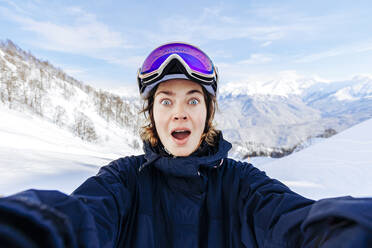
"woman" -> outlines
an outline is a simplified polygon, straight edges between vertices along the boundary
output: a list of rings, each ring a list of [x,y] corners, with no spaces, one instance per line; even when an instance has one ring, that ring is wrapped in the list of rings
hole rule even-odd
[[[213,125],[218,79],[217,71],[209,57],[197,47],[183,43],[170,43],[157,48],[147,57],[138,73],[139,90],[146,103],[143,110],[146,114],[148,121],[141,134],[144,144],[145,155],[121,158],[100,169],[99,173],[85,182],[69,196],[55,191],[29,190],[0,200],[0,243],[10,247],[295,247],[368,247],[372,245],[372,204],[370,199],[354,199],[350,197],[320,200],[316,203],[293,192],[279,181],[271,179],[251,165],[226,158],[231,145]]]

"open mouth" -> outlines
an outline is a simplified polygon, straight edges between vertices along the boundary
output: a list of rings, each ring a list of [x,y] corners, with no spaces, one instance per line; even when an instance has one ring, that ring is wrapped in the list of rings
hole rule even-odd
[[[176,130],[171,133],[171,134],[174,138],[178,140],[182,140],[188,137],[191,133],[189,130]]]

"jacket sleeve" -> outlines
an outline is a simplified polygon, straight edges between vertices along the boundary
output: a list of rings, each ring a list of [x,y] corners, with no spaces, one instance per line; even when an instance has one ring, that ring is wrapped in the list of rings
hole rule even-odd
[[[260,247],[372,247],[372,215],[371,210],[366,209],[372,209],[372,198],[357,199],[349,197],[343,198],[324,199],[319,201],[315,201],[305,198],[294,192],[277,180],[269,178],[266,174],[249,164],[245,164],[242,168],[241,187],[241,199],[239,205],[242,222],[242,241],[247,247],[252,243]]]
[[[372,247],[372,198],[355,198],[348,196],[347,197],[343,197],[323,199],[316,202],[312,205],[310,211],[301,225],[301,229],[304,234],[304,247],[321,247],[325,248],[338,247],[347,247],[351,248],[358,247]]]
[[[17,232],[25,238],[37,243],[41,240],[49,239],[54,245],[48,247],[115,247],[120,235],[123,230],[121,229],[131,205],[131,193],[129,189],[134,177],[130,175],[130,159],[125,160],[118,160],[113,162],[107,166],[101,168],[98,174],[88,179],[77,189],[69,196],[57,191],[28,190],[8,197],[0,199],[0,238],[5,236],[7,227],[12,227],[11,233]],[[44,237],[31,232],[36,228],[44,227],[45,231]],[[17,225],[15,220],[21,219],[29,221],[30,225]],[[5,216],[9,217],[5,221]]]

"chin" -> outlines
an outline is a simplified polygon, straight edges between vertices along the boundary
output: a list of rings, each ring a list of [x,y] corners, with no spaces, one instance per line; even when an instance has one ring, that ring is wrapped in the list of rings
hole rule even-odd
[[[172,155],[176,156],[183,157],[189,156],[192,152],[186,151],[178,151],[173,153],[172,151]]]
[[[171,154],[175,156],[185,157],[190,155],[191,154],[192,154],[195,149],[185,148],[177,148],[179,149],[170,150]]]

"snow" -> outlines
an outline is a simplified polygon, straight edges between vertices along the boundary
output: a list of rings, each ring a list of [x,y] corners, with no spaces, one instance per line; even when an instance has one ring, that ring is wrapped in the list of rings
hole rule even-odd
[[[97,144],[92,144],[84,142],[70,133],[47,121],[8,109],[0,106],[0,173],[2,177],[0,184],[0,195],[7,195],[31,188],[59,190],[66,193],[70,193],[89,177],[95,175],[102,166],[117,158],[131,154],[127,150],[127,154],[112,151]],[[281,181],[295,191],[306,197],[314,199],[347,195],[358,197],[367,196],[372,196],[372,131],[372,118],[328,139],[324,139],[305,149],[286,157],[280,159],[262,158],[254,158],[249,161],[272,177]]]
[[[288,97],[294,95],[300,95],[304,93],[307,89],[316,84],[321,83],[327,84],[329,82],[327,80],[316,77],[304,77],[298,74],[294,71],[284,71],[270,80],[254,80],[239,82],[231,82],[221,85],[219,93],[222,95],[228,95],[230,94],[234,96],[243,95],[272,95],[277,96]]]
[[[259,80],[248,78],[243,82],[220,83],[218,105],[222,111],[216,111],[215,124],[233,144],[232,155],[242,158],[254,153],[277,156],[283,155],[297,147],[303,147],[308,140],[323,135],[326,130],[332,129],[339,132],[362,121],[372,117],[372,75],[360,75],[348,80],[336,82],[312,76],[305,77],[293,71],[283,71],[276,75],[271,75]],[[134,84],[116,89],[106,89],[110,94],[93,88],[69,77],[60,70],[23,51],[11,42],[0,46],[0,87],[2,102],[15,109],[37,113],[46,119],[66,128],[84,139],[96,142],[117,151],[121,150],[139,152],[140,139],[137,131],[144,121],[143,115],[139,115],[142,104],[138,96],[138,87]],[[88,127],[83,131],[77,127],[85,120]],[[12,88],[8,89],[5,82],[12,82]],[[122,103],[116,100],[119,93]]]
[[[316,77],[303,77],[295,72],[285,71],[272,80],[265,80],[234,82],[225,83],[220,86],[219,93],[222,96],[230,95],[234,96],[245,95],[251,96],[258,95],[268,95],[275,96],[290,97],[294,95],[301,96],[309,95],[315,92],[322,93],[331,93],[330,96],[335,95],[340,101],[344,100],[344,97],[351,97],[355,100],[367,97],[372,94],[372,75],[358,75],[349,80],[339,81],[331,81]]]
[[[115,159],[125,155],[139,154],[141,151],[139,147],[140,139],[136,131],[136,125],[140,125],[136,103],[124,101],[122,105],[115,105],[115,96],[89,88],[64,74],[61,70],[55,68],[48,63],[43,62],[13,46],[0,44],[0,135],[0,172],[3,176],[0,182],[0,195],[11,194],[32,187],[43,189],[57,189],[67,193],[71,192],[88,177],[97,173],[100,166],[104,165]],[[77,130],[85,120],[90,129]],[[11,88],[7,89],[6,82],[11,82]],[[94,138],[89,139],[88,133],[94,134]],[[92,142],[84,142],[81,138]],[[124,112],[117,113],[117,109]],[[8,105],[12,110],[7,109]]]
[[[29,188],[48,189],[55,189],[69,194],[87,178],[96,174],[99,168],[113,160],[128,154],[122,154],[117,150],[113,150],[99,144],[95,144],[87,143],[74,136],[67,130],[61,129],[57,126],[49,122],[33,116],[29,116],[19,112],[0,107],[0,175],[2,175],[0,182],[0,195],[6,195],[18,192]]]
[[[123,95],[129,124],[119,125],[114,121],[109,121],[97,112],[98,98],[78,87],[76,82],[65,81],[64,77],[59,76],[60,71],[20,52],[16,48],[11,51],[19,56],[11,56],[0,48],[0,63],[3,71],[10,72],[0,75],[4,80],[13,75],[18,79],[13,81],[17,96],[35,97],[35,87],[29,87],[30,81],[42,82],[45,92],[39,92],[42,118],[28,110],[31,106],[23,104],[22,98],[0,106],[0,172],[3,176],[0,182],[0,195],[5,195],[29,188],[56,189],[69,193],[88,177],[97,173],[99,167],[118,157],[140,153],[138,146],[140,140],[135,130],[140,124],[141,119],[137,115],[141,104],[133,95],[137,95],[136,85],[110,91]],[[219,104],[221,112],[216,113],[217,128],[224,130],[224,136],[235,144],[231,156],[244,157],[251,151],[262,152],[271,152],[273,148],[290,148],[300,144],[304,146],[327,129],[331,128],[339,132],[355,124],[372,117],[372,75],[361,75],[349,80],[338,82],[333,82],[317,78],[305,78],[288,70],[275,79],[263,81],[231,82],[220,87]],[[371,160],[369,156],[372,150],[369,145],[371,125],[361,134],[342,139],[338,138],[328,140],[312,146],[304,151],[280,160],[274,160],[267,158],[254,158],[251,162],[287,184],[296,191],[311,198],[351,194],[357,196],[370,195]],[[88,143],[73,135],[71,130],[78,116],[84,113],[92,123],[98,138],[92,143]],[[26,79],[22,79],[17,68],[25,65]],[[56,114],[63,112],[61,123],[56,121]],[[5,106],[11,106],[22,113],[7,109]],[[359,136],[367,139],[361,143]],[[2,91],[6,86],[0,84]],[[335,137],[343,137],[343,133]],[[60,127],[51,122],[59,123]]]
[[[334,94],[336,98],[340,101],[342,101],[346,100],[350,101],[357,100],[350,94],[349,89],[343,89],[341,90],[340,90],[336,93]]]
[[[110,88],[106,89],[105,90],[114,94],[119,95],[123,97],[128,98],[132,100],[134,98],[138,98],[138,88],[137,84],[131,84],[133,85],[128,85],[124,87],[114,88],[115,89]]]
[[[283,158],[256,166],[260,169],[263,170],[271,177],[281,181],[296,192],[308,198],[317,199],[340,196],[349,195],[356,197],[371,197],[372,195],[372,128],[372,118],[327,139],[323,139],[319,142],[303,150]]]

